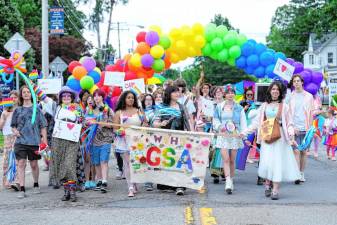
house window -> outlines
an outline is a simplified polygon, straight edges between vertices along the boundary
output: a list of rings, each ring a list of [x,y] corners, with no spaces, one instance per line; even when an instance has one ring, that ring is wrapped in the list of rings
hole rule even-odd
[[[328,63],[331,64],[333,63],[333,54],[334,53],[330,52],[328,54]]]
[[[314,55],[309,55],[309,64],[313,65],[314,63]]]

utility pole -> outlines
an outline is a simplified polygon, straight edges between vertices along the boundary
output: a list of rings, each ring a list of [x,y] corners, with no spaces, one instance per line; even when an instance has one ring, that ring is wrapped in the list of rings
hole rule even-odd
[[[48,39],[49,35],[48,22],[48,0],[42,0],[42,50],[41,48],[42,54],[42,70],[44,78],[46,78],[48,75],[49,77],[49,43]]]
[[[117,26],[118,36],[118,43],[119,55],[120,60],[121,58],[121,54],[120,39],[120,22],[117,22]]]

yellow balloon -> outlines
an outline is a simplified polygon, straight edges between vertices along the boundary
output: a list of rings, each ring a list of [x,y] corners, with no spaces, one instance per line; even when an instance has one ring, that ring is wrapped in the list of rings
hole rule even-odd
[[[180,59],[178,55],[178,54],[172,52],[170,57],[170,61],[173,63],[176,63],[180,61]]]
[[[183,38],[187,41],[192,41],[194,36],[194,34],[191,28],[187,27],[182,30]]]
[[[192,27],[193,32],[196,34],[203,35],[204,33],[204,27],[203,25],[199,23],[195,23]]]
[[[170,30],[169,37],[173,39],[177,39],[176,40],[180,38],[181,38],[181,31],[179,29],[175,28],[174,28]]]
[[[196,37],[195,35],[194,41],[194,45],[199,48],[203,48],[206,43],[206,42],[205,38],[201,35],[197,35]]]
[[[132,55],[130,61],[131,64],[136,67],[140,67],[142,65],[141,62],[141,58],[140,54],[136,53],[137,54]]]
[[[191,46],[189,47],[188,48],[187,54],[189,57],[193,57],[197,55],[197,51]]]
[[[176,47],[179,52],[182,52],[186,50],[187,46],[185,41],[181,40],[180,40],[176,42]]]
[[[150,31],[154,31],[158,33],[159,36],[163,35],[162,34],[162,30],[159,26],[155,25],[151,25],[149,28]]]
[[[159,45],[156,45],[152,47],[150,51],[150,53],[155,59],[159,59],[163,56],[165,51],[163,47]]]
[[[97,87],[99,86],[95,85],[91,87],[89,91],[91,95],[92,94],[93,96],[93,93],[99,88]]]
[[[101,72],[100,68],[96,67],[95,66],[94,71],[95,71],[99,73],[100,75],[101,73]]]

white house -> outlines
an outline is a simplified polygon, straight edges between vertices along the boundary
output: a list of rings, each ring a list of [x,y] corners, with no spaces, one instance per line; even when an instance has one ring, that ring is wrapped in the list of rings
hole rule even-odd
[[[325,72],[329,75],[337,75],[337,33],[330,33],[325,35],[318,39],[316,34],[310,34],[308,46],[308,50],[303,52],[303,63],[305,68],[310,68],[315,71]]]

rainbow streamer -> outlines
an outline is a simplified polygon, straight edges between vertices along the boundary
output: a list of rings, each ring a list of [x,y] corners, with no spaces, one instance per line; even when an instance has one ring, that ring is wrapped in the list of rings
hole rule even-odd
[[[33,89],[36,95],[39,99],[43,100],[47,97],[41,89],[35,84],[31,81],[30,81],[33,87]]]
[[[317,131],[315,127],[313,125],[307,132],[302,142],[298,147],[298,150],[301,151],[308,149],[310,146],[316,132]]]
[[[6,98],[2,99],[2,101],[0,102],[0,106],[7,107],[12,107],[14,105],[14,101],[13,98]]]
[[[140,89],[135,85],[133,85],[131,89],[130,88],[131,92],[132,92],[138,96],[138,95],[142,93]]]
[[[16,161],[15,154],[13,150],[11,150],[8,154],[8,168],[5,174],[8,181],[10,183],[14,182],[14,181],[16,177],[17,170],[16,165]]]

